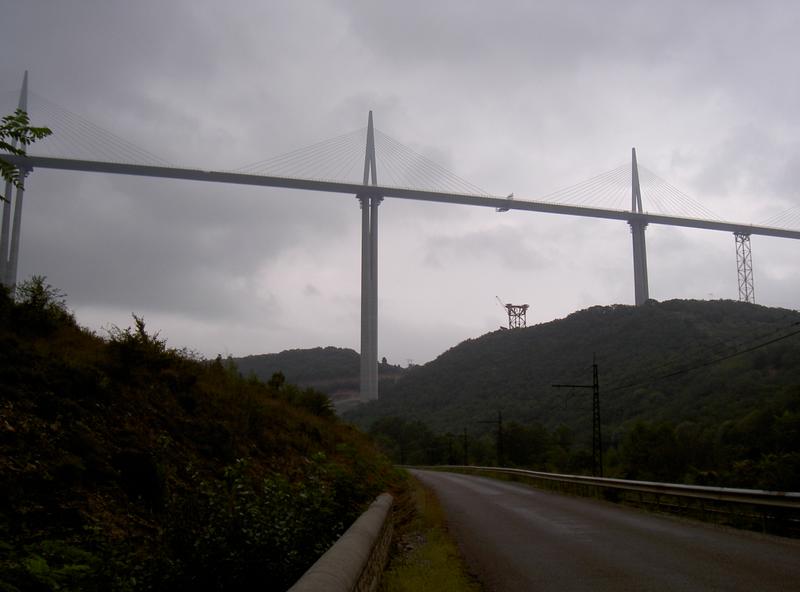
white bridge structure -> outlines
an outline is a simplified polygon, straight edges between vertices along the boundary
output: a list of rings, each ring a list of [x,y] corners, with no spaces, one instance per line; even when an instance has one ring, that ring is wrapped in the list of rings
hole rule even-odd
[[[39,143],[24,157],[0,153],[0,158],[18,167],[25,178],[36,168],[115,174],[316,191],[355,196],[360,203],[362,220],[361,339],[360,395],[363,401],[378,399],[378,213],[381,202],[387,198],[427,201],[492,208],[500,212],[512,210],[614,220],[628,223],[632,234],[634,297],[636,305],[645,304],[649,296],[645,232],[648,225],[665,225],[730,232],[735,236],[740,301],[754,302],[754,293],[750,239],[752,235],[800,239],[800,231],[768,225],[750,225],[714,219],[713,214],[661,179],[638,165],[636,151],[632,149],[631,163],[537,200],[489,195],[376,130],[370,110],[365,136],[362,130],[235,171],[215,171],[173,167],[90,123],[42,99],[49,120],[41,121],[54,131],[53,142],[63,133],[73,135],[87,132],[102,141],[110,151],[116,150],[116,160],[144,155],[150,163],[139,163],[36,155]],[[6,286],[13,287],[17,280],[24,187],[15,189],[7,183],[0,233],[0,278]],[[344,157],[352,154],[355,141],[363,147],[363,179],[361,183],[321,178],[329,175],[307,168],[314,159],[323,163],[322,168],[341,167]],[[376,157],[376,138],[396,160],[386,163],[388,177],[395,178],[400,169],[416,168],[418,178],[435,189],[402,186],[395,181],[382,184],[378,180],[381,166]],[[631,209],[596,207],[598,199],[621,189],[630,193]],[[643,207],[642,172],[649,183],[645,198],[663,208],[679,209],[689,214],[650,213]],[[28,76],[26,71],[18,103],[19,109],[28,110]],[[262,172],[271,168],[280,172],[270,175]]]

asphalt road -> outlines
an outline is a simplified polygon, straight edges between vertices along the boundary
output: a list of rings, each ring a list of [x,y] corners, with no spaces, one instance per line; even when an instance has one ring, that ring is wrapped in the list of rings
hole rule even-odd
[[[800,541],[745,532],[656,515],[595,500],[566,496],[532,489],[521,485],[466,475],[413,470],[413,474],[437,493],[446,515],[448,525],[474,575],[483,583],[487,591],[629,591],[703,591],[707,590],[760,592],[783,590],[800,591]]]

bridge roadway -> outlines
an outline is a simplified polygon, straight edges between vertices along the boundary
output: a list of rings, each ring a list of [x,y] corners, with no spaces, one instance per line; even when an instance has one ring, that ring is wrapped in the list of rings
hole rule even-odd
[[[655,515],[596,500],[566,496],[533,489],[517,484],[458,474],[411,470],[413,474],[435,491],[443,507],[449,528],[471,569],[488,591],[666,591],[690,591],[707,590],[761,592],[800,589],[800,541],[740,531],[674,518]]]
[[[129,175],[305,190],[352,195],[385,197],[526,211],[625,221],[643,224],[656,224],[721,231],[751,235],[759,235],[795,239],[800,239],[800,231],[730,222],[588,207],[501,197],[463,194],[332,181],[278,177],[230,172],[82,160],[35,156],[23,157],[0,153],[0,158],[16,165],[28,168],[42,168]]]

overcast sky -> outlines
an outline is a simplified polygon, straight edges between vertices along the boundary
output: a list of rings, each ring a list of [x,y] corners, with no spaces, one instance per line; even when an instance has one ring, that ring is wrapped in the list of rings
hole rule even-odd
[[[625,164],[635,145],[640,163],[726,220],[757,224],[800,203],[800,36],[800,4],[793,1],[606,1],[444,2],[136,0],[2,0],[0,93],[5,111],[12,110],[25,69],[30,71],[30,91],[175,164],[209,170],[233,169],[362,128],[373,109],[376,128],[490,193],[534,199]],[[20,279],[39,273],[64,292],[80,323],[103,333],[103,327],[132,325],[131,312],[140,315],[174,347],[186,347],[205,355],[242,355],[328,345],[360,348],[360,210],[353,196],[38,169],[29,177],[24,208]],[[528,325],[548,321],[592,305],[634,302],[630,230],[620,222],[386,199],[380,207],[379,354],[393,363],[425,363],[459,342],[505,325],[508,320],[495,298],[529,304]],[[738,298],[735,247],[731,234],[650,225],[647,230],[650,293],[652,298]],[[800,242],[753,236],[756,302],[797,309],[800,292]],[[34,124],[49,124],[34,109]]]

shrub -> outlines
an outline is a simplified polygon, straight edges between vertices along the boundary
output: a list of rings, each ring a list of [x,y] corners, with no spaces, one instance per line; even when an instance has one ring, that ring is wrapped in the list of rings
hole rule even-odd
[[[65,295],[59,290],[46,282],[46,276],[34,275],[29,279],[22,282],[16,288],[16,298],[19,316],[18,326],[39,333],[52,331],[62,323],[74,324],[74,317],[67,307]]]

